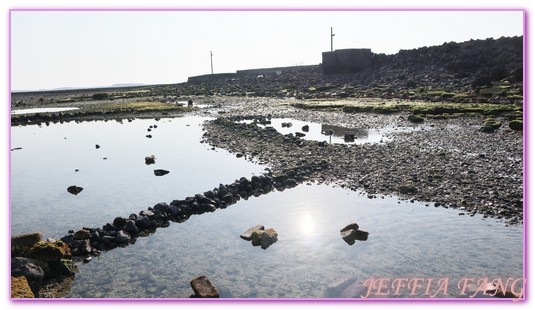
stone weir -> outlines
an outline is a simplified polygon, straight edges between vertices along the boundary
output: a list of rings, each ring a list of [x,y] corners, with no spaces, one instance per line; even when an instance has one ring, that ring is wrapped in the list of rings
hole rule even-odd
[[[120,216],[115,218],[112,223],[107,223],[101,228],[90,228],[84,227],[76,231],[72,230],[65,236],[58,240],[50,238],[46,241],[42,240],[42,234],[38,232],[25,235],[13,236],[11,243],[11,256],[12,298],[55,297],[67,295],[70,289],[70,284],[78,270],[76,263],[81,262],[87,263],[105,251],[134,244],[138,237],[144,237],[152,235],[157,229],[170,226],[171,222],[184,222],[192,216],[223,209],[243,199],[247,200],[251,196],[257,197],[271,192],[275,190],[282,191],[296,186],[300,183],[307,180],[309,172],[327,169],[326,165],[313,165],[300,166],[274,176],[271,172],[258,176],[253,176],[249,179],[244,177],[226,185],[221,184],[214,189],[180,200],[173,200],[170,204],[162,202],[125,218]],[[50,294],[50,287],[58,292]]]
[[[83,227],[77,231],[71,230],[68,235],[62,237],[61,241],[70,246],[72,258],[76,261],[89,262],[92,257],[99,256],[102,251],[107,251],[119,247],[124,247],[130,244],[134,244],[137,238],[152,235],[157,228],[168,227],[171,222],[184,222],[191,216],[226,208],[242,199],[246,200],[252,196],[257,197],[261,195],[270,193],[274,190],[282,191],[296,186],[309,178],[305,175],[311,171],[317,171],[327,168],[325,164],[321,165],[308,165],[292,169],[277,175],[270,173],[258,176],[252,176],[250,179],[243,177],[230,184],[225,185],[221,184],[214,189],[180,200],[174,200],[170,203],[162,202],[138,213],[125,217],[116,217],[112,223],[107,223],[101,228],[91,228]]]

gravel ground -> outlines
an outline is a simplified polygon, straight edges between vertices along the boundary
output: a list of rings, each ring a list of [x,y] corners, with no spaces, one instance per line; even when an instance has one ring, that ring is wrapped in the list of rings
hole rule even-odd
[[[478,132],[485,117],[462,117],[446,119],[428,119],[423,123],[416,125],[408,121],[405,113],[386,115],[367,113],[350,114],[346,113],[302,110],[291,107],[283,100],[234,100],[217,100],[218,114],[231,121],[256,116],[271,116],[357,128],[379,129],[388,127],[396,129],[389,132],[389,140],[382,143],[354,145],[334,144],[320,146],[318,142],[285,136],[274,131],[232,122],[210,121],[206,125],[205,143],[244,155],[247,159],[268,164],[274,173],[311,163],[328,162],[331,168],[318,172],[311,172],[310,181],[334,184],[354,190],[363,190],[371,200],[386,195],[397,195],[402,199],[425,202],[432,206],[459,209],[459,215],[472,215],[477,213],[503,220],[507,225],[523,224],[523,133],[511,130],[505,126],[492,133]]]

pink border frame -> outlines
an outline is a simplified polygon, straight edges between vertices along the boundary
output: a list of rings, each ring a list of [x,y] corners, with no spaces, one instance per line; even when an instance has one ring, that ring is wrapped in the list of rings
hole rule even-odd
[[[366,11],[389,12],[395,11],[408,12],[473,12],[477,11],[488,12],[503,12],[510,11],[523,12],[523,85],[523,117],[524,121],[523,138],[523,229],[524,258],[523,263],[525,284],[524,285],[524,297],[517,301],[521,303],[528,302],[529,283],[528,278],[528,245],[527,241],[528,225],[528,211],[527,207],[529,200],[527,193],[528,183],[528,125],[527,121],[528,109],[528,92],[526,88],[529,84],[528,79],[528,11],[524,8],[494,8],[490,9],[472,8],[461,9],[451,8],[383,8],[377,9],[367,8],[241,8],[215,7],[217,8],[17,8],[8,9],[8,34],[7,38],[8,54],[8,100],[9,104],[7,109],[8,139],[9,149],[11,149],[11,25],[12,12],[74,12],[79,11],[108,12],[151,12],[172,11],[193,12],[212,11],[229,12],[233,11],[248,12],[258,11],[275,12],[316,12],[326,11],[330,12],[345,11]],[[273,302],[280,303],[296,302],[315,303],[358,303],[365,302],[369,303],[416,302],[438,302],[471,303],[475,302],[488,303],[508,303],[515,302],[510,299],[490,298],[477,299],[465,298],[389,298],[381,299],[369,298],[365,299],[361,298],[305,298],[230,298],[208,299],[180,298],[104,298],[100,299],[74,298],[52,299],[37,299],[11,298],[11,277],[8,281],[8,295],[11,302],[20,303],[118,303],[124,302],[161,303],[242,303]],[[8,213],[9,217],[7,231],[9,249],[11,246],[11,152],[9,152],[8,159],[8,198]],[[6,270],[11,270],[10,264]],[[9,265],[10,260],[6,260]]]

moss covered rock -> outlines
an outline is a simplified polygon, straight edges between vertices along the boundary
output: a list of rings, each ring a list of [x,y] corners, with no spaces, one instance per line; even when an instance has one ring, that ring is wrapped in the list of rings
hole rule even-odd
[[[69,258],[71,255],[70,247],[65,243],[59,240],[54,242],[42,241],[35,244],[27,253],[27,257],[37,259],[48,263],[52,262],[56,262],[64,258]]]
[[[35,296],[31,289],[27,280],[24,276],[13,277],[12,275],[11,280],[11,298],[35,298]]]

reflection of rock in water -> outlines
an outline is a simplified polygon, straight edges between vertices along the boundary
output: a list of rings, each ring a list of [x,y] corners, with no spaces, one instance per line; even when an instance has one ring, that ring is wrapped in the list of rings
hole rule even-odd
[[[330,135],[331,131],[333,135],[339,137],[343,137],[346,142],[352,142],[356,139],[368,138],[368,130],[360,128],[350,128],[339,126],[321,124],[321,133],[325,135]]]

